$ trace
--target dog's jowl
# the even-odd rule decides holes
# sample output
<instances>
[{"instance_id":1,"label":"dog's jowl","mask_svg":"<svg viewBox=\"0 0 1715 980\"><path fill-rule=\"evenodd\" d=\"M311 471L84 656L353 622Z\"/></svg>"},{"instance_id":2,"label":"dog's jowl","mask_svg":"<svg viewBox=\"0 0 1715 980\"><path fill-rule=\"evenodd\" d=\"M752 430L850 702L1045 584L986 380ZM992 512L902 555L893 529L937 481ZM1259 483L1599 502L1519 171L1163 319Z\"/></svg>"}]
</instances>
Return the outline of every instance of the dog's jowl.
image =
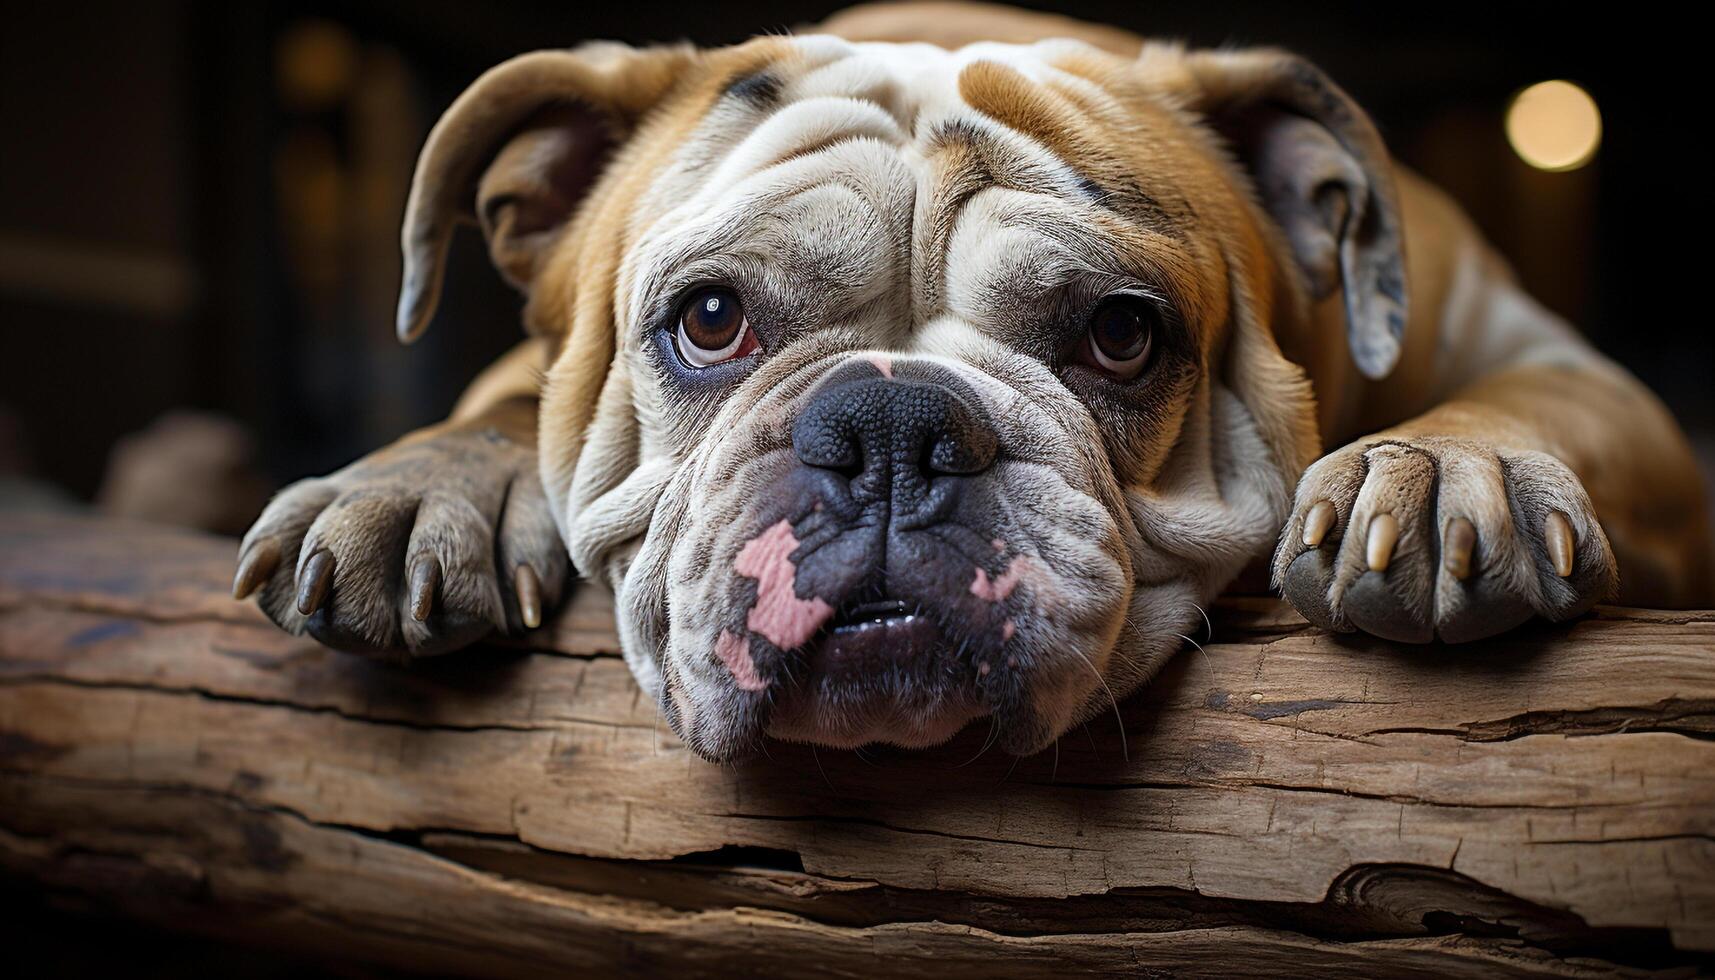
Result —
<instances>
[{"instance_id":1,"label":"dog's jowl","mask_svg":"<svg viewBox=\"0 0 1715 980\"><path fill-rule=\"evenodd\" d=\"M936 744L981 717L1010 752L1031 753L1147 680L1204 620L1201 610L1247 566L1271 563L1277 587L1316 626L1413 642L1474 640L1537 618L1568 619L1604 599L1677 605L1708 594L1702 491L1682 436L1656 399L1523 293L1451 201L1394 163L1364 112L1314 66L1280 51L1191 51L1057 18L987 7L889 5L851 10L813 31L713 50L604 44L526 55L489 71L449 108L423 148L405 220L400 335L415 338L432 318L449 238L462 219L480 223L498 271L525 294L526 343L478 379L450 420L278 496L243 542L237 584L283 626L346 649L410 658L537 625L579 574L614 593L626 661L681 738L711 760L747 753L768 736L839 746Z\"/></svg>"}]
</instances>

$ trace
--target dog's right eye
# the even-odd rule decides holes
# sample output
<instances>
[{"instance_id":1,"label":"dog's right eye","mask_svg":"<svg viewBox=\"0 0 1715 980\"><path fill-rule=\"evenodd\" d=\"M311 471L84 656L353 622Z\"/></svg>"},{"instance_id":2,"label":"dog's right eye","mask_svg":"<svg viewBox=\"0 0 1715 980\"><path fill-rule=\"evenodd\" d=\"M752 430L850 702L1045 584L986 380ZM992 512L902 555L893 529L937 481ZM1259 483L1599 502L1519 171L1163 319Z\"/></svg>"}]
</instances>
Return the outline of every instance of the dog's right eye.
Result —
<instances>
[{"instance_id":1,"label":"dog's right eye","mask_svg":"<svg viewBox=\"0 0 1715 980\"><path fill-rule=\"evenodd\" d=\"M693 292L681 307L675 342L680 356L691 367L704 368L749 355L759 348L745 313L741 299L733 290L722 287L706 287Z\"/></svg>"}]
</instances>

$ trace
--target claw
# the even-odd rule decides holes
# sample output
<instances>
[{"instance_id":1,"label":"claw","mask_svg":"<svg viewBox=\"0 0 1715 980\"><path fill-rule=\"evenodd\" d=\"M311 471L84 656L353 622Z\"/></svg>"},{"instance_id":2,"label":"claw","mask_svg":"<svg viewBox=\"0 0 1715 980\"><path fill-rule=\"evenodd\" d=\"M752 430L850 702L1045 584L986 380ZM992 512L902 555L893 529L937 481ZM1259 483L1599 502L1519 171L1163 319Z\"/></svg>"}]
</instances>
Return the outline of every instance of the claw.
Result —
<instances>
[{"instance_id":1,"label":"claw","mask_svg":"<svg viewBox=\"0 0 1715 980\"><path fill-rule=\"evenodd\" d=\"M1463 517L1455 517L1448 524L1445 532L1442 552L1444 567L1455 579L1463 581L1470 573L1471 558L1476 540L1476 532L1471 522Z\"/></svg>"},{"instance_id":2,"label":"claw","mask_svg":"<svg viewBox=\"0 0 1715 980\"><path fill-rule=\"evenodd\" d=\"M324 602L332 584L335 562L330 552L324 549L316 552L306 561L298 582L297 606L300 613L307 616L315 612Z\"/></svg>"},{"instance_id":3,"label":"claw","mask_svg":"<svg viewBox=\"0 0 1715 980\"><path fill-rule=\"evenodd\" d=\"M434 599L440 583L441 569L437 559L432 555L423 555L413 564L410 574L410 590L412 597L412 615L417 622L425 622L432 611Z\"/></svg>"},{"instance_id":4,"label":"claw","mask_svg":"<svg viewBox=\"0 0 1715 980\"><path fill-rule=\"evenodd\" d=\"M1314 548L1320 545L1335 522L1335 513L1332 503L1326 500L1319 500L1311 508L1306 516L1303 531L1302 541L1305 546Z\"/></svg>"},{"instance_id":5,"label":"claw","mask_svg":"<svg viewBox=\"0 0 1715 980\"><path fill-rule=\"evenodd\" d=\"M276 539L266 538L241 557L232 588L233 598L239 600L247 599L271 577L278 566L281 556L280 546Z\"/></svg>"},{"instance_id":6,"label":"claw","mask_svg":"<svg viewBox=\"0 0 1715 980\"><path fill-rule=\"evenodd\" d=\"M1563 578L1570 576L1573 572L1575 539L1567 517L1561 511L1551 511L1545 519L1543 531L1547 550L1557 575Z\"/></svg>"},{"instance_id":7,"label":"claw","mask_svg":"<svg viewBox=\"0 0 1715 980\"><path fill-rule=\"evenodd\" d=\"M1366 553L1369 569L1379 572L1385 571L1389 565L1399 534L1397 519L1390 512L1375 515L1370 522Z\"/></svg>"},{"instance_id":8,"label":"claw","mask_svg":"<svg viewBox=\"0 0 1715 980\"><path fill-rule=\"evenodd\" d=\"M532 567L526 564L520 564L515 570L515 590L519 604L522 621L527 628L534 629L541 625L541 600L539 579Z\"/></svg>"}]
</instances>

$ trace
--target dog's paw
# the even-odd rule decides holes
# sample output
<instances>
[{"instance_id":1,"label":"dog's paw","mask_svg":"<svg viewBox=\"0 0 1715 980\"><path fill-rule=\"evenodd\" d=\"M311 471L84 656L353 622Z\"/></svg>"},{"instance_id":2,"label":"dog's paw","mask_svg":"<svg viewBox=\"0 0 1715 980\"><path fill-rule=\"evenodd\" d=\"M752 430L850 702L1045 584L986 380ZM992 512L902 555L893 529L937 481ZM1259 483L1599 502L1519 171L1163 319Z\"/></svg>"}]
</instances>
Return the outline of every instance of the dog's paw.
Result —
<instances>
[{"instance_id":1,"label":"dog's paw","mask_svg":"<svg viewBox=\"0 0 1715 980\"><path fill-rule=\"evenodd\" d=\"M464 646L497 629L515 633L536 626L558 601L566 586L568 559L539 480L535 452L493 428L445 431L396 443L325 477L303 480L285 489L272 501L242 541L233 592L239 599L258 592L259 604L278 625L338 649L403 659L445 652Z\"/></svg>"},{"instance_id":2,"label":"dog's paw","mask_svg":"<svg viewBox=\"0 0 1715 980\"><path fill-rule=\"evenodd\" d=\"M1359 630L1391 640L1464 642L1504 632L1536 615L1557 621L1580 614L1612 593L1618 580L1614 558L1584 487L1568 467L1545 453L1497 449L1468 439L1413 437L1408 440L1381 438L1346 447L1319 460L1304 474L1274 559L1274 580L1287 599L1312 623L1331 630Z\"/></svg>"}]
</instances>

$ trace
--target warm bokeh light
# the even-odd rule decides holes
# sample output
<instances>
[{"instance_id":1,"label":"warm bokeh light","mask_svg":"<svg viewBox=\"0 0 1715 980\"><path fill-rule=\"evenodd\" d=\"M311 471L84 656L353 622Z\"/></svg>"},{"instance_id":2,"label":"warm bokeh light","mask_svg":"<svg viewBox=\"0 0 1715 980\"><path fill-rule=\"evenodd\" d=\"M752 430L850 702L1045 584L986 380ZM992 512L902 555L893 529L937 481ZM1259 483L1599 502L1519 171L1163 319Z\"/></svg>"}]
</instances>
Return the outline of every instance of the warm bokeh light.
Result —
<instances>
[{"instance_id":1,"label":"warm bokeh light","mask_svg":"<svg viewBox=\"0 0 1715 980\"><path fill-rule=\"evenodd\" d=\"M1584 89L1568 81L1554 80L1531 85L1514 98L1506 116L1506 130L1511 146L1525 162L1539 169L1551 171L1573 170L1585 165L1594 155L1601 141L1601 117L1596 103Z\"/></svg>"},{"instance_id":2,"label":"warm bokeh light","mask_svg":"<svg viewBox=\"0 0 1715 980\"><path fill-rule=\"evenodd\" d=\"M349 30L333 21L311 19L298 22L284 31L276 43L277 86L282 100L294 108L313 111L326 110L348 96L357 76L359 57L358 43Z\"/></svg>"}]
</instances>

